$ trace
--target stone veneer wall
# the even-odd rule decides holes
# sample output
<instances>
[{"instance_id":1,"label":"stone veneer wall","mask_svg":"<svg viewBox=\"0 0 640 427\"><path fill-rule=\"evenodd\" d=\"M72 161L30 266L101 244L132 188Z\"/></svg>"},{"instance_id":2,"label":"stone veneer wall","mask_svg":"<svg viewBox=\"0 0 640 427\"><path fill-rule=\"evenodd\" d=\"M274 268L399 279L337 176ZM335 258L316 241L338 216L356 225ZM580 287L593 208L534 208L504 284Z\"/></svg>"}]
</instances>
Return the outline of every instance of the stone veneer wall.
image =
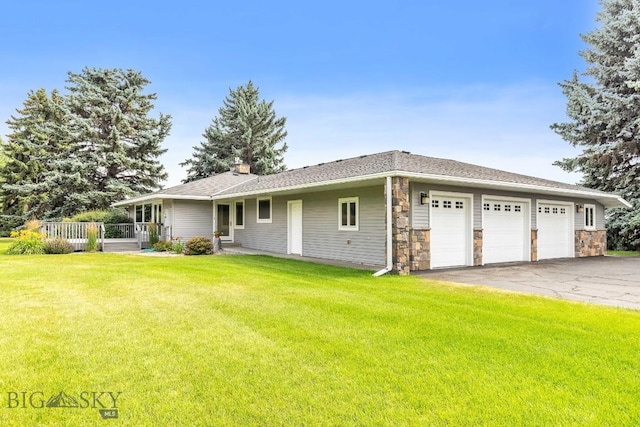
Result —
<instances>
[{"instance_id":1,"label":"stone veneer wall","mask_svg":"<svg viewBox=\"0 0 640 427\"><path fill-rule=\"evenodd\" d=\"M586 230L575 230L575 257L583 257L602 256L606 255L607 241L607 234L605 230L590 231Z\"/></svg>"},{"instance_id":2,"label":"stone veneer wall","mask_svg":"<svg viewBox=\"0 0 640 427\"><path fill-rule=\"evenodd\" d=\"M410 271L423 270L430 270L430 229L410 229Z\"/></svg>"},{"instance_id":3,"label":"stone veneer wall","mask_svg":"<svg viewBox=\"0 0 640 427\"><path fill-rule=\"evenodd\" d=\"M473 234L473 266L481 266L483 261L483 229L475 228Z\"/></svg>"},{"instance_id":4,"label":"stone veneer wall","mask_svg":"<svg viewBox=\"0 0 640 427\"><path fill-rule=\"evenodd\" d=\"M410 221L409 216L410 212L409 189L409 179L406 177L392 177L392 253L393 271L402 275L406 275L410 273Z\"/></svg>"},{"instance_id":5,"label":"stone veneer wall","mask_svg":"<svg viewBox=\"0 0 640 427\"><path fill-rule=\"evenodd\" d=\"M531 261L534 262L538 261L538 230L536 229L532 229L531 232Z\"/></svg>"}]
</instances>

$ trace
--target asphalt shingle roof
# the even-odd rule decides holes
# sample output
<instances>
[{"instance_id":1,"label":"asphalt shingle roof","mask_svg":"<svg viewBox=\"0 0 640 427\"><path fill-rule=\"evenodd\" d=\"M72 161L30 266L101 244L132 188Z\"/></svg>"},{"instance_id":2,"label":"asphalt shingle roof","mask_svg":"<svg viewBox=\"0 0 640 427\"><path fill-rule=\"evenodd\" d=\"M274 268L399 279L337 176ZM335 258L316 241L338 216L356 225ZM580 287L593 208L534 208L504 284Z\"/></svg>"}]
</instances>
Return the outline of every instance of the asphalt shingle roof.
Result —
<instances>
[{"instance_id":1,"label":"asphalt shingle roof","mask_svg":"<svg viewBox=\"0 0 640 427\"><path fill-rule=\"evenodd\" d=\"M420 174L445 178L450 177L491 182L497 182L528 185L553 189L559 189L585 191L597 194L608 194L598 191L578 186L499 170L457 161L423 156L401 151L390 151L381 153L356 157L282 172L274 175L260 176L233 188L218 193L215 195L226 195L268 191L300 186L330 182L393 172L404 172L412 174Z\"/></svg>"},{"instance_id":2,"label":"asphalt shingle roof","mask_svg":"<svg viewBox=\"0 0 640 427\"><path fill-rule=\"evenodd\" d=\"M627 202L612 194L579 186L495 169L447 159L436 158L413 154L403 151L394 150L380 153L355 157L286 171L271 175L262 176L229 172L165 189L129 200L133 202L159 197L169 198L174 195L183 198L225 198L239 195L260 194L298 188L325 185L351 180L362 180L391 175L409 175L423 179L465 183L470 186L478 185L489 186L502 184L503 187L517 188L550 193L578 193L582 196L591 195L609 206L624 206ZM126 200L116 205L127 204Z\"/></svg>"}]
</instances>

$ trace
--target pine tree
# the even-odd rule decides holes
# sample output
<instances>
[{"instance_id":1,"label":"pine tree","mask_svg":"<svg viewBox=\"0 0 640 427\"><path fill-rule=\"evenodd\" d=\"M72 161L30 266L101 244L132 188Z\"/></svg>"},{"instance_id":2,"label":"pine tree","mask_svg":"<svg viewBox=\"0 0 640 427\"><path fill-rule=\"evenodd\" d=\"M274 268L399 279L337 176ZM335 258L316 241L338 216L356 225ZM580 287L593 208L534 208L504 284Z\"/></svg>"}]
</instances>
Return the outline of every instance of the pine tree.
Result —
<instances>
[{"instance_id":1,"label":"pine tree","mask_svg":"<svg viewBox=\"0 0 640 427\"><path fill-rule=\"evenodd\" d=\"M566 158L555 163L567 171L583 172L583 186L617 193L633 204L632 210L618 209L608 212L607 224L609 247L627 249L640 248L640 41L640 3L636 0L607 0L602 2L602 9L597 18L601 27L581 37L591 46L580 53L589 66L581 77L575 71L572 79L559 84L567 98L567 113L571 121L552 125L552 129L572 145L584 147L583 152L574 158Z\"/></svg>"},{"instance_id":2,"label":"pine tree","mask_svg":"<svg viewBox=\"0 0 640 427\"><path fill-rule=\"evenodd\" d=\"M259 91L250 80L246 87L240 86L235 90L231 90L223 102L223 106L218 110L219 116L214 118L211 125L204 132L205 141L194 147L193 156L179 165L188 167L187 178L182 182L188 182L228 171L237 158L250 166L252 173L260 175L272 174L285 170L283 156L288 147L284 141L287 135L285 117L278 118L273 108L273 102L259 101Z\"/></svg>"},{"instance_id":3,"label":"pine tree","mask_svg":"<svg viewBox=\"0 0 640 427\"><path fill-rule=\"evenodd\" d=\"M82 165L88 166L88 188L79 188L68 198L84 210L108 208L111 203L132 195L149 192L159 188L161 181L168 177L158 159L167 150L161 148L161 143L169 133L171 126L171 116L160 113L158 119L149 117L156 94L144 94L143 90L150 82L135 70L87 68L78 74L69 73L67 105L71 119L70 126L74 147L70 157L58 165L71 173L81 170Z\"/></svg>"}]
</instances>

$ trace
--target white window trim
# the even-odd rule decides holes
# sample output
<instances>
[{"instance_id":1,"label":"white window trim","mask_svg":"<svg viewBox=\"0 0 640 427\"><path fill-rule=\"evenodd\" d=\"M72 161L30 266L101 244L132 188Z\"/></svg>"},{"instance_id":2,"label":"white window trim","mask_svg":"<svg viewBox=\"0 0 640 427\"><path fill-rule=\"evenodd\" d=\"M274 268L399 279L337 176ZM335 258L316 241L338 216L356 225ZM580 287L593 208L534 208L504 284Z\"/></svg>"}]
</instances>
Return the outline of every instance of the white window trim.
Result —
<instances>
[{"instance_id":1,"label":"white window trim","mask_svg":"<svg viewBox=\"0 0 640 427\"><path fill-rule=\"evenodd\" d=\"M338 198L338 230L343 231L359 231L359 197L349 197L345 198ZM346 226L342 225L342 203L350 203L355 201L355 224Z\"/></svg>"},{"instance_id":2,"label":"white window trim","mask_svg":"<svg viewBox=\"0 0 640 427\"><path fill-rule=\"evenodd\" d=\"M234 216L233 217L234 229L243 229L245 228L246 216L245 201L246 200L243 199L239 200L235 200L233 203ZM238 225L236 219L237 221L237 214L236 210L238 204L242 204L243 208L242 209L242 225Z\"/></svg>"},{"instance_id":3,"label":"white window trim","mask_svg":"<svg viewBox=\"0 0 640 427\"><path fill-rule=\"evenodd\" d=\"M593 204L585 204L584 207L584 224L585 230L596 230L596 206ZM592 209L593 214L592 216L593 224L591 225L587 225L587 213L589 209Z\"/></svg>"},{"instance_id":4,"label":"white window trim","mask_svg":"<svg viewBox=\"0 0 640 427\"><path fill-rule=\"evenodd\" d=\"M256 199L256 222L259 223L272 223L272 216L273 206L272 197L260 197ZM268 200L269 202L269 218L267 219L263 218L261 219L259 215L260 215L260 211L259 207L260 201L265 201L263 200Z\"/></svg>"}]
</instances>

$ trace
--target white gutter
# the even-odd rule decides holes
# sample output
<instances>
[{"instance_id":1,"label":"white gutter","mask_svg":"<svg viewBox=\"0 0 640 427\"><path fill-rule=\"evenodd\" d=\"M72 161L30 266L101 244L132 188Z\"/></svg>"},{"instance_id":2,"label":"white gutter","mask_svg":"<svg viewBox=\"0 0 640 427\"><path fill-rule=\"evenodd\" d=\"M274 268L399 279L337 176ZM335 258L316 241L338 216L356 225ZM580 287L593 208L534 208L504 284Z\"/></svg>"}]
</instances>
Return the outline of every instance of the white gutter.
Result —
<instances>
[{"instance_id":1,"label":"white gutter","mask_svg":"<svg viewBox=\"0 0 640 427\"><path fill-rule=\"evenodd\" d=\"M393 238L392 227L392 178L388 175L386 178L386 225L386 260L387 264L385 268L373 274L374 277L378 277L389 272L393 269L393 258L392 253L393 245L392 236Z\"/></svg>"},{"instance_id":2,"label":"white gutter","mask_svg":"<svg viewBox=\"0 0 640 427\"><path fill-rule=\"evenodd\" d=\"M533 184L518 183L461 177L456 177L433 174L410 172L398 170L384 172L339 179L273 188L268 188L252 191L222 194L230 189L225 189L211 196L213 200L253 196L264 194L275 194L333 185L347 184L362 181L399 176L452 185L464 185L476 188L500 188L520 192L529 192L553 195L564 197L584 198L595 199L607 207L633 207L629 203L618 195L612 194L593 192L586 190L551 187Z\"/></svg>"}]
</instances>

